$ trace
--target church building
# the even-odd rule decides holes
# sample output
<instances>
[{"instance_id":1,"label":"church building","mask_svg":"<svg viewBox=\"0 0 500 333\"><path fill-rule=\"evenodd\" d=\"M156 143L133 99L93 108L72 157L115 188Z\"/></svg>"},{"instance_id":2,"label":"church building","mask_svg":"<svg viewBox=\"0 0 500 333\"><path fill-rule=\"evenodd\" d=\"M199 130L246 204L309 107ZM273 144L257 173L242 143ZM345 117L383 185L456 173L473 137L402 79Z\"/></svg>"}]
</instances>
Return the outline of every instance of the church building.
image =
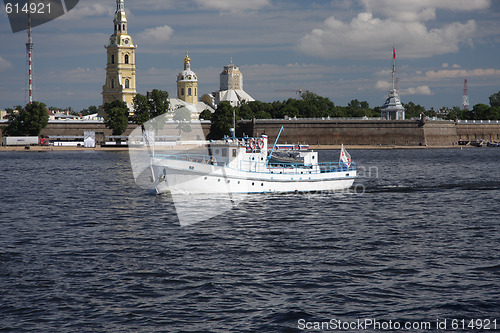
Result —
<instances>
[{"instance_id":1,"label":"church building","mask_svg":"<svg viewBox=\"0 0 500 333\"><path fill-rule=\"evenodd\" d=\"M207 109L214 113L214 109L211 106L199 101L198 98L198 78L196 73L191 68L191 59L187 52L184 61L184 70L177 75L177 98L170 98L170 112L174 113L179 108L187 108L191 113L191 118L198 120L200 113Z\"/></svg>"},{"instance_id":2,"label":"church building","mask_svg":"<svg viewBox=\"0 0 500 333\"><path fill-rule=\"evenodd\" d=\"M116 0L117 8L114 17L114 33L110 36L108 45L105 46L107 53L106 80L102 89L103 103L110 103L116 100L120 100L126 103L132 113L133 111L133 99L136 95L136 77L135 54L136 47L133 43L131 36L127 32L127 20L125 11L124 0Z\"/></svg>"},{"instance_id":3,"label":"church building","mask_svg":"<svg viewBox=\"0 0 500 333\"><path fill-rule=\"evenodd\" d=\"M184 59L184 71L178 74L177 79L177 98L182 100L188 103L198 103L198 95L197 91L198 87L198 82L197 75L191 69L191 60L189 57L188 53L186 53L186 57Z\"/></svg>"},{"instance_id":4,"label":"church building","mask_svg":"<svg viewBox=\"0 0 500 333\"><path fill-rule=\"evenodd\" d=\"M207 94L202 97L202 101L210 105L214 108L223 101L229 101L232 106L239 106L244 101L248 102L255 101L250 95L243 90L243 75L237 66L233 64L232 59L229 65L224 66L223 70L220 74L220 90L212 93L211 95Z\"/></svg>"},{"instance_id":5,"label":"church building","mask_svg":"<svg viewBox=\"0 0 500 333\"><path fill-rule=\"evenodd\" d=\"M402 104L398 93L398 89L395 88L396 61L396 51L393 47L393 58L392 81L392 89L389 91L389 95L381 109L381 119L388 120L405 120L405 110Z\"/></svg>"}]
</instances>

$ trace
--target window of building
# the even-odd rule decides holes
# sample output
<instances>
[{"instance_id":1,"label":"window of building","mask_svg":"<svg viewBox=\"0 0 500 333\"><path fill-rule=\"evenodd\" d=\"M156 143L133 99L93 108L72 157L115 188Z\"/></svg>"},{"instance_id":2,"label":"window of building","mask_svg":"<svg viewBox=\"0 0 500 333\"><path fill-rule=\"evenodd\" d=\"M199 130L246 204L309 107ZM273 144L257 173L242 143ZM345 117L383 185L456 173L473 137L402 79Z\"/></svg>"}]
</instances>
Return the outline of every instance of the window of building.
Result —
<instances>
[{"instance_id":1,"label":"window of building","mask_svg":"<svg viewBox=\"0 0 500 333\"><path fill-rule=\"evenodd\" d=\"M197 95L197 88L195 88L195 95Z\"/></svg>"},{"instance_id":2,"label":"window of building","mask_svg":"<svg viewBox=\"0 0 500 333\"><path fill-rule=\"evenodd\" d=\"M192 89L190 88L188 88L188 96L191 96L192 94Z\"/></svg>"},{"instance_id":3,"label":"window of building","mask_svg":"<svg viewBox=\"0 0 500 333\"><path fill-rule=\"evenodd\" d=\"M126 79L125 82L125 87L126 89L130 88L130 83L129 79Z\"/></svg>"},{"instance_id":4,"label":"window of building","mask_svg":"<svg viewBox=\"0 0 500 333\"><path fill-rule=\"evenodd\" d=\"M115 87L115 82L113 78L111 81L111 88L114 89Z\"/></svg>"},{"instance_id":5,"label":"window of building","mask_svg":"<svg viewBox=\"0 0 500 333\"><path fill-rule=\"evenodd\" d=\"M115 56L113 55L111 55L111 64L114 64L115 62Z\"/></svg>"},{"instance_id":6,"label":"window of building","mask_svg":"<svg viewBox=\"0 0 500 333\"><path fill-rule=\"evenodd\" d=\"M125 64L129 64L129 56L127 53L124 58L125 62Z\"/></svg>"},{"instance_id":7,"label":"window of building","mask_svg":"<svg viewBox=\"0 0 500 333\"><path fill-rule=\"evenodd\" d=\"M126 30L125 24L123 24L123 30Z\"/></svg>"},{"instance_id":8,"label":"window of building","mask_svg":"<svg viewBox=\"0 0 500 333\"><path fill-rule=\"evenodd\" d=\"M185 95L184 94L184 88L181 88L181 96Z\"/></svg>"}]
</instances>

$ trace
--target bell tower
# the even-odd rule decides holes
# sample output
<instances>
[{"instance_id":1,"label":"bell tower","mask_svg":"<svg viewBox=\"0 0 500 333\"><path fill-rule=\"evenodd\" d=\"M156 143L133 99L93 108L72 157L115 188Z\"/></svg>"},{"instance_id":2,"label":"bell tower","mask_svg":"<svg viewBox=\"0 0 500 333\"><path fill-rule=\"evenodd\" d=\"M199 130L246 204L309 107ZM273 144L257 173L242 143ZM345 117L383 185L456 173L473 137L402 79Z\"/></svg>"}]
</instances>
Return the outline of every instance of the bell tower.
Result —
<instances>
[{"instance_id":1,"label":"bell tower","mask_svg":"<svg viewBox=\"0 0 500 333\"><path fill-rule=\"evenodd\" d=\"M132 112L133 99L136 94L136 80L135 49L138 47L133 44L131 36L127 32L127 20L125 10L124 0L116 0L117 8L114 17L114 32L109 39L109 43L105 46L107 53L106 80L102 90L103 99L103 103L110 103L116 100L120 100L126 103Z\"/></svg>"},{"instance_id":2,"label":"bell tower","mask_svg":"<svg viewBox=\"0 0 500 333\"><path fill-rule=\"evenodd\" d=\"M198 82L196 73L191 70L191 60L186 51L186 56L184 59L184 71L177 75L177 98L182 100L188 103L192 103L194 104L198 103L198 93L197 95Z\"/></svg>"}]
</instances>

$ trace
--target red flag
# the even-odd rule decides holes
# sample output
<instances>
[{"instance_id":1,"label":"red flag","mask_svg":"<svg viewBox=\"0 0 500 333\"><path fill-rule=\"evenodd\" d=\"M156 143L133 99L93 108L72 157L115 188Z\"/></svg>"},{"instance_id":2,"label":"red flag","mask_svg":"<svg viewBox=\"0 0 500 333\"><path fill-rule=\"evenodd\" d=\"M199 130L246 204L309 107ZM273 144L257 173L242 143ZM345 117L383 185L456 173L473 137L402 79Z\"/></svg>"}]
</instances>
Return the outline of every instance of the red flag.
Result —
<instances>
[{"instance_id":1,"label":"red flag","mask_svg":"<svg viewBox=\"0 0 500 333\"><path fill-rule=\"evenodd\" d=\"M394 46L393 49L393 58L396 59L396 52Z\"/></svg>"}]
</instances>

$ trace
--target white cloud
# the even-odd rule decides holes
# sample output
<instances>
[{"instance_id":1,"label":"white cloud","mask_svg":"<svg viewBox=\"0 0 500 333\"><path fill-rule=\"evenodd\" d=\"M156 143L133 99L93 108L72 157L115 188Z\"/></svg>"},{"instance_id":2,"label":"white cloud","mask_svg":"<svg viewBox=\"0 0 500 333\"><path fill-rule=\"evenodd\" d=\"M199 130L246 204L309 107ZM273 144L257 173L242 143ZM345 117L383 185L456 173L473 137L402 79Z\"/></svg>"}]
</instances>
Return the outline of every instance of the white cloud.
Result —
<instances>
[{"instance_id":1,"label":"white cloud","mask_svg":"<svg viewBox=\"0 0 500 333\"><path fill-rule=\"evenodd\" d=\"M146 29L145 31L139 34L139 37L141 41L148 42L164 42L169 41L174 32L173 28L167 25L163 25L165 26L161 26L153 28Z\"/></svg>"},{"instance_id":2,"label":"white cloud","mask_svg":"<svg viewBox=\"0 0 500 333\"><path fill-rule=\"evenodd\" d=\"M424 76L429 79L443 79L456 78L475 77L498 76L500 76L500 69L487 68L489 69L483 69L463 70L457 69L453 70L449 70L427 71Z\"/></svg>"},{"instance_id":3,"label":"white cloud","mask_svg":"<svg viewBox=\"0 0 500 333\"><path fill-rule=\"evenodd\" d=\"M491 0L417 0L361 0L367 11L378 14L382 16L389 17L395 20L406 21L426 21L436 19L436 10L438 9L458 11L468 11L479 10L488 8L491 4Z\"/></svg>"},{"instance_id":4,"label":"white cloud","mask_svg":"<svg viewBox=\"0 0 500 333\"><path fill-rule=\"evenodd\" d=\"M452 67L453 68L458 69L456 68L461 68L461 66L457 64L453 64Z\"/></svg>"},{"instance_id":5,"label":"white cloud","mask_svg":"<svg viewBox=\"0 0 500 333\"><path fill-rule=\"evenodd\" d=\"M327 58L359 58L359 59L388 57L391 45L396 45L398 56L409 58L420 58L429 57L439 54L458 52L461 44L466 43L472 44L472 37L477 31L476 21L472 20L463 22L439 23L443 20L437 20L437 10L458 11L474 11L487 9L492 4L490 0L384 0L360 0L366 10L360 13L349 22L333 16L325 20L323 26L313 30L300 40L298 46L301 51L307 54ZM435 20L431 29L428 25L427 21Z\"/></svg>"},{"instance_id":6,"label":"white cloud","mask_svg":"<svg viewBox=\"0 0 500 333\"><path fill-rule=\"evenodd\" d=\"M234 12L236 11L247 10L255 10L263 8L270 5L269 0L216 0L193 0L202 8Z\"/></svg>"},{"instance_id":7,"label":"white cloud","mask_svg":"<svg viewBox=\"0 0 500 333\"><path fill-rule=\"evenodd\" d=\"M375 88L381 90L388 90L392 87L392 83L388 81L386 81L380 80L376 82Z\"/></svg>"},{"instance_id":8,"label":"white cloud","mask_svg":"<svg viewBox=\"0 0 500 333\"><path fill-rule=\"evenodd\" d=\"M443 63L441 67L444 68L448 68L449 66L449 64L447 63Z\"/></svg>"},{"instance_id":9,"label":"white cloud","mask_svg":"<svg viewBox=\"0 0 500 333\"><path fill-rule=\"evenodd\" d=\"M9 61L5 59L3 59L0 55L0 72L4 71L11 68L12 67L12 63Z\"/></svg>"},{"instance_id":10,"label":"white cloud","mask_svg":"<svg viewBox=\"0 0 500 333\"><path fill-rule=\"evenodd\" d=\"M105 16L113 16L116 9L114 6L107 6L100 3L88 3L80 1L78 5L73 9L66 14L60 17L60 19L65 20L80 20L86 17Z\"/></svg>"},{"instance_id":11,"label":"white cloud","mask_svg":"<svg viewBox=\"0 0 500 333\"><path fill-rule=\"evenodd\" d=\"M429 86L425 85L416 87L411 87L404 89L402 89L400 93L402 95L433 95L432 91L430 90Z\"/></svg>"},{"instance_id":12,"label":"white cloud","mask_svg":"<svg viewBox=\"0 0 500 333\"><path fill-rule=\"evenodd\" d=\"M475 21L471 20L465 23L455 22L441 28L429 29L421 22L411 21L398 21L391 19L385 20L373 17L371 13L359 13L348 24L331 17L326 20L322 28L313 30L302 38L299 43L299 49L304 53L325 58L385 58L390 57L392 44L396 45L398 56L406 58L417 58L430 57L437 54L444 54L458 51L460 43L469 41L476 28Z\"/></svg>"}]
</instances>

